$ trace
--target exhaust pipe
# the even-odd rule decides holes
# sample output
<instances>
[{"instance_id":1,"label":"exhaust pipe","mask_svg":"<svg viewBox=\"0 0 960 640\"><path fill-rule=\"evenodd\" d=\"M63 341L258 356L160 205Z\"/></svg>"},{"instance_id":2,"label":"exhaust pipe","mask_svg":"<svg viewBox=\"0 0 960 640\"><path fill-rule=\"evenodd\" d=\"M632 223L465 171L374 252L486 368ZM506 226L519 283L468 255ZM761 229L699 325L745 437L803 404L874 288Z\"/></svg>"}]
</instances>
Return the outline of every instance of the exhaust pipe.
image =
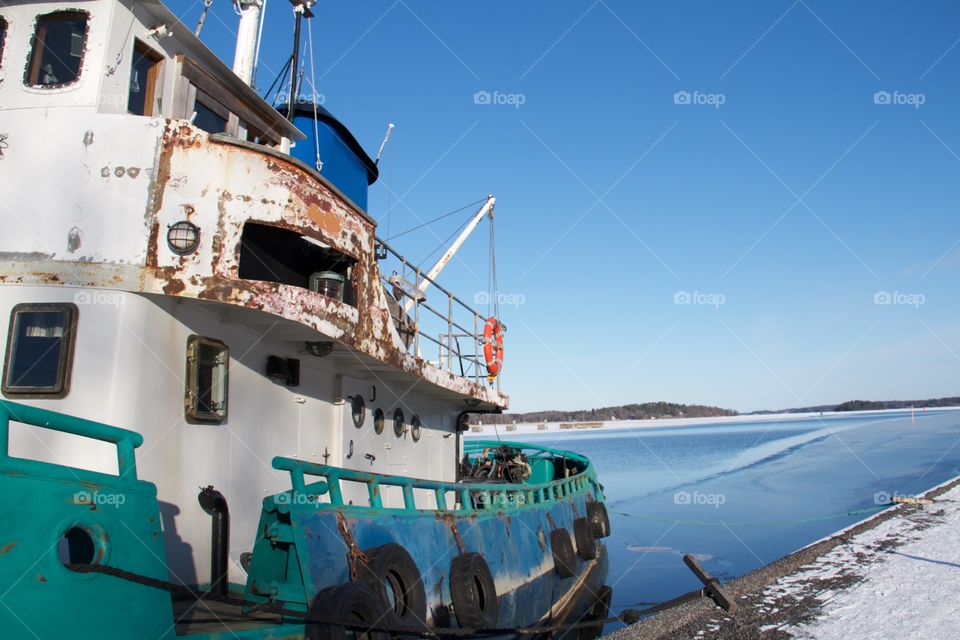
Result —
<instances>
[{"instance_id":1,"label":"exhaust pipe","mask_svg":"<svg viewBox=\"0 0 960 640\"><path fill-rule=\"evenodd\" d=\"M207 514L212 516L211 563L211 593L224 596L228 595L228 561L230 518L226 498L211 486L203 487L198 496L198 501L201 507Z\"/></svg>"}]
</instances>

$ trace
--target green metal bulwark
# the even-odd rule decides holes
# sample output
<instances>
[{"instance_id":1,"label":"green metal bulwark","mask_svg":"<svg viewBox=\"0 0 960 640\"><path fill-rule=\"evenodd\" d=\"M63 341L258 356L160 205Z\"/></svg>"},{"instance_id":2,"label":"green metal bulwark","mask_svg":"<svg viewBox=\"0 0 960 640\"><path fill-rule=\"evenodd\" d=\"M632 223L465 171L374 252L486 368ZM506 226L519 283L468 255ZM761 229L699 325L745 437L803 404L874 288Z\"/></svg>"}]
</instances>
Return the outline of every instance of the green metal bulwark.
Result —
<instances>
[{"instance_id":1,"label":"green metal bulwark","mask_svg":"<svg viewBox=\"0 0 960 640\"><path fill-rule=\"evenodd\" d=\"M534 484L496 484L496 489L491 491L488 485L479 484L475 485L419 479L340 468L284 457L275 457L272 462L274 468L290 472L293 496L306 496L312 500L328 495L330 505L352 511L363 509L413 514L425 511L416 505L414 489L432 491L434 499L433 511L450 512L447 502L448 495L454 495L459 506L452 512L459 516L491 511L502 512L530 508L570 498L587 492L594 486L597 496L602 494L589 458L575 453L526 443L482 441L474 441L464 445L465 454L474 455L488 448L505 445L532 452L534 456L543 456L575 462L580 468L579 472L567 478ZM344 505L340 481L363 483L368 487L369 505ZM383 486L401 487L404 505L400 508L384 508L381 496ZM304 476L319 477L323 479L307 485ZM275 497L267 497L267 501L276 502Z\"/></svg>"},{"instance_id":2,"label":"green metal bulwark","mask_svg":"<svg viewBox=\"0 0 960 640\"><path fill-rule=\"evenodd\" d=\"M168 577L155 485L137 479L134 450L143 440L137 433L54 412L0 400L0 581L5 591L0 612L0 627L3 638L70 638L96 640L107 638L173 638L173 615L169 593L106 575L70 571L64 563L93 563L116 567L165 581ZM10 456L9 439L11 421L116 444L118 475L114 475Z\"/></svg>"}]
</instances>

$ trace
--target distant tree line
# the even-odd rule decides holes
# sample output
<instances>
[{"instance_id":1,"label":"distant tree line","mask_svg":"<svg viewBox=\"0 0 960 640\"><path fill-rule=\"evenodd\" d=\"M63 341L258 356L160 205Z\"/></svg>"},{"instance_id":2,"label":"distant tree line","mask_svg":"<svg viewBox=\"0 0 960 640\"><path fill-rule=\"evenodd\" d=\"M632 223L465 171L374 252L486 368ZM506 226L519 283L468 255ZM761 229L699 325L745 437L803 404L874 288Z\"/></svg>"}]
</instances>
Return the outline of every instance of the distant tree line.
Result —
<instances>
[{"instance_id":1,"label":"distant tree line","mask_svg":"<svg viewBox=\"0 0 960 640\"><path fill-rule=\"evenodd\" d=\"M800 413L810 412L849 411L863 411L897 409L931 407L941 407L960 406L960 397L945 397L941 398L916 400L892 400L882 401L852 400L833 405L823 405L793 408L770 411L762 411L752 412L756 414L766 414L795 412Z\"/></svg>"},{"instance_id":2,"label":"distant tree line","mask_svg":"<svg viewBox=\"0 0 960 640\"><path fill-rule=\"evenodd\" d=\"M554 422L583 422L617 420L637 420L644 419L710 417L739 415L736 411L704 405L691 405L663 402L652 402L579 410L551 410L523 413L508 413L497 415L489 415L475 416L472 422L482 422L486 424L496 424Z\"/></svg>"}]
</instances>

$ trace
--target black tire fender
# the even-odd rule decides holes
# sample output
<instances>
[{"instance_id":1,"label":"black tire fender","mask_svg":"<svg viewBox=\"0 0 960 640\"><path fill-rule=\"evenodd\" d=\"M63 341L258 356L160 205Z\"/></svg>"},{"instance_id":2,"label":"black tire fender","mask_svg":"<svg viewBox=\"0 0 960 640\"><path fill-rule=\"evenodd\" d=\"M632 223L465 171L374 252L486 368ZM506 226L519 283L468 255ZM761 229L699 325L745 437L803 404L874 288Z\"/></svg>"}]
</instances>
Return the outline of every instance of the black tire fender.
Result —
<instances>
[{"instance_id":1,"label":"black tire fender","mask_svg":"<svg viewBox=\"0 0 960 640\"><path fill-rule=\"evenodd\" d=\"M365 551L369 562L358 566L358 580L372 589L392 610L396 621L405 626L424 626L427 610L427 601L421 574L415 562L408 552L399 543L390 543Z\"/></svg>"},{"instance_id":2,"label":"black tire fender","mask_svg":"<svg viewBox=\"0 0 960 640\"><path fill-rule=\"evenodd\" d=\"M455 615L462 628L477 629L490 629L496 627L499 617L499 602L494 581L488 565L483 556L478 553L469 552L460 555L453 559L450 570L449 586Z\"/></svg>"},{"instance_id":3,"label":"black tire fender","mask_svg":"<svg viewBox=\"0 0 960 640\"><path fill-rule=\"evenodd\" d=\"M550 536L551 546L556 572L562 578L569 578L576 574L576 559L573 545L569 532L564 528L559 528L551 531Z\"/></svg>"},{"instance_id":4,"label":"black tire fender","mask_svg":"<svg viewBox=\"0 0 960 640\"><path fill-rule=\"evenodd\" d=\"M592 560L596 558L598 553L597 548L597 544L593 528L587 517L584 517L574 519L573 527L578 555L584 560Z\"/></svg>"},{"instance_id":5,"label":"black tire fender","mask_svg":"<svg viewBox=\"0 0 960 640\"><path fill-rule=\"evenodd\" d=\"M396 622L388 605L369 586L356 582L349 582L338 586L322 590L314 598L309 607L305 632L305 640L342 640L354 634L346 626L325 622L324 620L339 620L355 624L360 627L390 627ZM390 640L390 633L385 631L368 631L365 636L370 640Z\"/></svg>"},{"instance_id":6,"label":"black tire fender","mask_svg":"<svg viewBox=\"0 0 960 640\"><path fill-rule=\"evenodd\" d=\"M593 501L587 503L587 516L590 522L593 532L594 537L599 538L610 536L610 524L607 510L603 502Z\"/></svg>"}]
</instances>

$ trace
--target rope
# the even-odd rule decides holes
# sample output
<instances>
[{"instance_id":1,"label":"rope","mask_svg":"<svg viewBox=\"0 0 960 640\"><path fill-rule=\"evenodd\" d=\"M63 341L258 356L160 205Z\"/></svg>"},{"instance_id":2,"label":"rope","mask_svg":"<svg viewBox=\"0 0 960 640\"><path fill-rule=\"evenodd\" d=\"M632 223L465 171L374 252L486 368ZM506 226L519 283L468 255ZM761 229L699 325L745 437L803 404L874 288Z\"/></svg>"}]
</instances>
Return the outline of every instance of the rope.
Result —
<instances>
[{"instance_id":1,"label":"rope","mask_svg":"<svg viewBox=\"0 0 960 640\"><path fill-rule=\"evenodd\" d=\"M310 61L312 100L315 154L315 165L318 172L322 170L323 163L320 156L320 150L318 126L317 97L317 91L315 81L314 59L312 33L312 22L307 20L308 32L308 45Z\"/></svg>"},{"instance_id":2,"label":"rope","mask_svg":"<svg viewBox=\"0 0 960 640\"><path fill-rule=\"evenodd\" d=\"M425 637L450 636L456 637L505 634L532 635L559 631L601 627L609 623L620 622L628 625L634 623L657 607L641 611L626 609L617 616L571 623L509 628L475 628L429 627L425 625L381 624L368 625L349 620L307 613L282 607L278 604L262 604L235 597L218 595L207 591L200 593L186 586L142 575L111 566L91 564L67 564L67 569L80 573L98 573L146 586L189 597L198 601L207 600L247 608L253 611L280 615L302 620L306 623L336 626L365 631L378 631ZM702 592L691 592L680 597L692 599L693 594L702 594ZM657 606L663 607L665 603Z\"/></svg>"},{"instance_id":3,"label":"rope","mask_svg":"<svg viewBox=\"0 0 960 640\"><path fill-rule=\"evenodd\" d=\"M433 219L394 235L387 238L388 242L407 234L417 230L469 208L476 206L476 205L485 201L485 199L482 199L466 205L457 209L444 214Z\"/></svg>"},{"instance_id":4,"label":"rope","mask_svg":"<svg viewBox=\"0 0 960 640\"><path fill-rule=\"evenodd\" d=\"M854 517L866 514L879 512L888 508L893 505L883 505L881 506L865 508L846 512L804 519L778 520L771 520L747 522L729 522L723 521L717 522L694 520L675 520L653 516L648 516L610 510L610 513L635 519L678 525L688 525L701 526L726 527L772 526L802 524L846 517Z\"/></svg>"}]
</instances>

